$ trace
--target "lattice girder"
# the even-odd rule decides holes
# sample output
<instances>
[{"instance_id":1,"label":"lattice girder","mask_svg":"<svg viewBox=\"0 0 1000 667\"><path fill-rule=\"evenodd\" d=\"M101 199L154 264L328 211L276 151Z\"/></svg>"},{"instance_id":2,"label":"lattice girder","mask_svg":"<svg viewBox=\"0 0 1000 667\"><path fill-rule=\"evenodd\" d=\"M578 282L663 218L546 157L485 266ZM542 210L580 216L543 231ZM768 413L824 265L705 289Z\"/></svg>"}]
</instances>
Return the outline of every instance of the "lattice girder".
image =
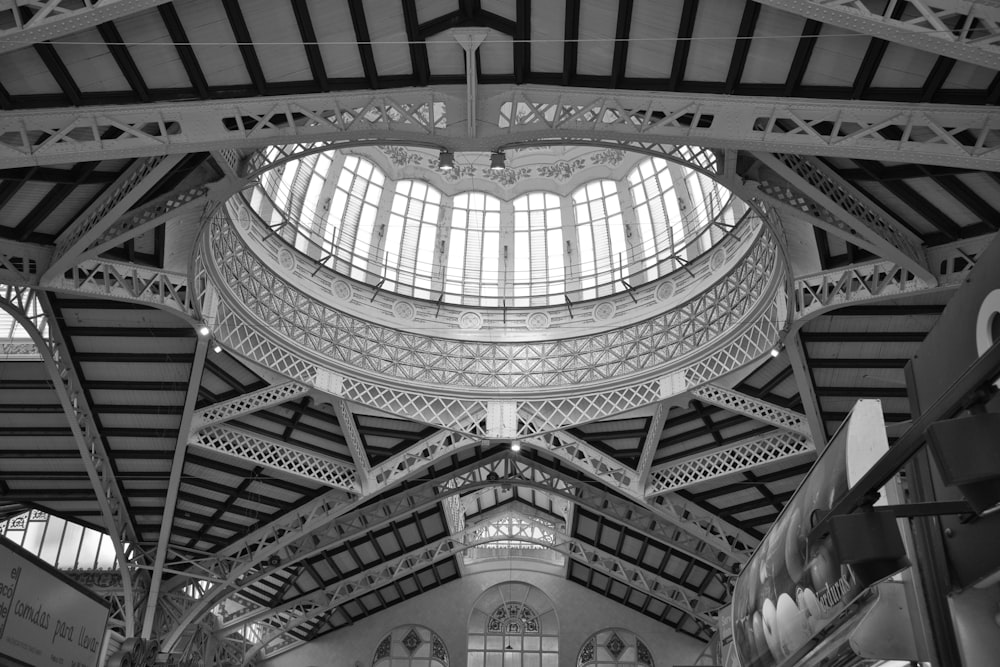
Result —
<instances>
[{"instance_id":1,"label":"lattice girder","mask_svg":"<svg viewBox=\"0 0 1000 667\"><path fill-rule=\"evenodd\" d=\"M804 415L743 393L711 384L706 384L691 390L691 396L705 402L751 418L763 423L778 427L784 430L804 436L809 436L809 426Z\"/></svg>"},{"instance_id":2,"label":"lattice girder","mask_svg":"<svg viewBox=\"0 0 1000 667\"><path fill-rule=\"evenodd\" d=\"M355 468L336 459L299 449L277 440L268 439L238 428L222 425L212 425L204 428L189 441L189 445L206 448L216 452L232 456L275 470L296 475L353 493L359 493L361 489Z\"/></svg>"},{"instance_id":3,"label":"lattice girder","mask_svg":"<svg viewBox=\"0 0 1000 667\"><path fill-rule=\"evenodd\" d=\"M171 272L138 265L94 259L84 260L64 273L53 276L45 285L46 289L63 293L102 297L138 303L171 311L192 323L198 320L193 296L188 287L186 276Z\"/></svg>"},{"instance_id":4,"label":"lattice girder","mask_svg":"<svg viewBox=\"0 0 1000 667\"><path fill-rule=\"evenodd\" d=\"M717 605L698 597L698 592L668 580L601 549L583 542L529 517L525 517L518 533L512 536L487 535L481 526L468 528L460 534L445 537L327 587L323 590L283 604L260 613L240 618L226 618L221 629L222 634L250 623L258 623L270 630L255 646L249 657L257 654L279 637L286 635L291 629L316 618L343 603L442 561L459 555L466 550L501 539L515 539L551 549L623 582L700 620L713 627L718 619L712 612ZM551 540L540 539L534 535L543 532L552 536ZM267 657L273 657L278 651L266 652Z\"/></svg>"},{"instance_id":5,"label":"lattice girder","mask_svg":"<svg viewBox=\"0 0 1000 667\"><path fill-rule=\"evenodd\" d=\"M52 254L52 248L45 246L5 239L0 247L0 283L7 285L24 286L32 286L37 285L43 272L48 265Z\"/></svg>"},{"instance_id":6,"label":"lattice girder","mask_svg":"<svg viewBox=\"0 0 1000 667\"><path fill-rule=\"evenodd\" d=\"M652 496L685 488L707 481L758 468L775 462L815 454L815 449L810 438L805 435L776 430L769 433L740 441L712 451L668 463L651 470L647 495Z\"/></svg>"},{"instance_id":7,"label":"lattice girder","mask_svg":"<svg viewBox=\"0 0 1000 667\"><path fill-rule=\"evenodd\" d=\"M665 498L662 504L642 506L529 461L500 453L464 467L438 480L429 481L380 501L353 510L363 499L348 504L310 503L251 536L232 545L210 561L206 561L190 575L199 579L202 569L215 573L216 586L187 609L163 640L164 650L170 650L188 624L195 621L224 598L266 576L272 576L302 560L332 548L400 517L436 505L449 495L464 493L500 483L511 483L538 488L580 504L590 510L641 530L715 569L726 571L736 562L744 562L755 545L752 538L742 536L731 525L724 531L721 522L684 501ZM257 564L276 552L282 558L278 570L259 570ZM720 549L721 539L706 541L695 536L695 531L724 537L731 546L725 551ZM174 587L188 579L176 577Z\"/></svg>"},{"instance_id":8,"label":"lattice girder","mask_svg":"<svg viewBox=\"0 0 1000 667\"><path fill-rule=\"evenodd\" d=\"M305 384L292 380L279 384L270 386L238 396L232 399L209 405L194 412L191 422L191 427L194 432L211 425L220 423L264 409L285 403L308 394L310 387Z\"/></svg>"},{"instance_id":9,"label":"lattice girder","mask_svg":"<svg viewBox=\"0 0 1000 667\"><path fill-rule=\"evenodd\" d=\"M330 148L376 143L433 143L454 152L471 151L488 152L498 146L545 141L582 140L620 146L677 143L715 148L935 164L985 170L1000 169L997 152L1000 115L995 108L937 104L912 105L869 101L841 101L833 108L828 101L662 92L598 91L538 86L526 89L510 85L478 86L480 104L476 137L466 134L467 97L464 86L383 90L375 92L293 95L243 99L100 106L68 110L11 110L0 121L0 157L11 167L210 151L259 149L272 144L328 142ZM113 127L123 132L113 140L102 135ZM886 139L879 130L894 129L899 139Z\"/></svg>"},{"instance_id":10,"label":"lattice girder","mask_svg":"<svg viewBox=\"0 0 1000 667\"><path fill-rule=\"evenodd\" d=\"M817 161L800 155L755 153L755 157L767 167L766 180L759 185L761 191L805 213L841 230L852 230L882 257L900 264L928 282L934 282L934 276L927 268L925 255L919 237L894 220L890 214L831 170Z\"/></svg>"},{"instance_id":11,"label":"lattice girder","mask_svg":"<svg viewBox=\"0 0 1000 667\"><path fill-rule=\"evenodd\" d=\"M67 345L47 296L31 288L5 285L0 285L3 290L1 304L28 333L41 356L67 419L101 512L101 518L110 538L122 576L123 591L124 628L127 635L134 635L136 622L135 613L137 574L132 570L133 560L140 557L138 533L135 529L127 500L105 449L104 440L93 417L95 413L70 357Z\"/></svg>"},{"instance_id":12,"label":"lattice girder","mask_svg":"<svg viewBox=\"0 0 1000 667\"><path fill-rule=\"evenodd\" d=\"M1000 11L993 5L962 0L909 0L907 5L917 12L898 19L888 15L888 9L884 14L872 11L869 5L858 0L760 0L762 4L835 26L995 70L1000 69L1000 25Z\"/></svg>"},{"instance_id":13,"label":"lattice girder","mask_svg":"<svg viewBox=\"0 0 1000 667\"><path fill-rule=\"evenodd\" d=\"M0 4L0 17L5 27L0 31L0 53L8 52L85 30L115 19L122 18L165 3L170 0L88 0L84 3L73 0L19 0ZM23 17L19 7L26 7L31 10L29 19Z\"/></svg>"},{"instance_id":14,"label":"lattice girder","mask_svg":"<svg viewBox=\"0 0 1000 667\"><path fill-rule=\"evenodd\" d=\"M444 430L440 430L421 440L373 467L370 472L372 481L372 492L379 492L398 482L412 477L436 462L482 442L482 438Z\"/></svg>"}]
</instances>

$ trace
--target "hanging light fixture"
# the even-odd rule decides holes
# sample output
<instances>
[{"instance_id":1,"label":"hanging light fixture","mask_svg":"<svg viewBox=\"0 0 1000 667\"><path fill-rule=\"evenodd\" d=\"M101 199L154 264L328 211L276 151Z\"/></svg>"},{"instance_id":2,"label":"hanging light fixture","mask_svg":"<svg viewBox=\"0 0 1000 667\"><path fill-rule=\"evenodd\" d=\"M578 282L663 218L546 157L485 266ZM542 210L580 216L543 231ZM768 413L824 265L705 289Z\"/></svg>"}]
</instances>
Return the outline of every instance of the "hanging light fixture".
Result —
<instances>
[{"instance_id":1,"label":"hanging light fixture","mask_svg":"<svg viewBox=\"0 0 1000 667\"><path fill-rule=\"evenodd\" d=\"M454 153L446 149L442 149L439 154L438 168L443 171L452 171L455 167Z\"/></svg>"},{"instance_id":2,"label":"hanging light fixture","mask_svg":"<svg viewBox=\"0 0 1000 667\"><path fill-rule=\"evenodd\" d=\"M499 150L491 153L490 169L493 171L503 171L506 167L505 156L505 152Z\"/></svg>"}]
</instances>

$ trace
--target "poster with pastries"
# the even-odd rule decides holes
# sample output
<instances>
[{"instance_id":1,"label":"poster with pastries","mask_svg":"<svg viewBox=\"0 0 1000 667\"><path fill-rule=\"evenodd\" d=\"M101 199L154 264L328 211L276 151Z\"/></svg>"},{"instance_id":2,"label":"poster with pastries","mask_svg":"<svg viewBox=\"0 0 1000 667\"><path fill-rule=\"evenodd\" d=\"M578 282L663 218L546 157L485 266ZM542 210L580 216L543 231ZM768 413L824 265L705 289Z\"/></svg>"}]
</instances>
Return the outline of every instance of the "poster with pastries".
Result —
<instances>
[{"instance_id":1,"label":"poster with pastries","mask_svg":"<svg viewBox=\"0 0 1000 667\"><path fill-rule=\"evenodd\" d=\"M734 643L742 667L772 667L779 665L801 648L814 636L832 623L845 608L875 581L867 581L850 565L841 563L831 536L812 544L807 539L813 514L820 516L834 505L888 448L880 401L864 400L858 402L808 473L741 572L735 586L732 606Z\"/></svg>"}]
</instances>

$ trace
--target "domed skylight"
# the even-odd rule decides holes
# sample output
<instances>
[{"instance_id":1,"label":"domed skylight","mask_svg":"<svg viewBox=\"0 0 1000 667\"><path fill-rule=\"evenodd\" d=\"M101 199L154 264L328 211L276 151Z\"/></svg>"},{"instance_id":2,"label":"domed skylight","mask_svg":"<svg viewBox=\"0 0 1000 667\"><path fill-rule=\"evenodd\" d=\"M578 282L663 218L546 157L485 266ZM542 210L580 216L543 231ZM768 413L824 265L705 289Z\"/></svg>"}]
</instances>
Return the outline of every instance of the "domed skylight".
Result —
<instances>
[{"instance_id":1,"label":"domed skylight","mask_svg":"<svg viewBox=\"0 0 1000 667\"><path fill-rule=\"evenodd\" d=\"M448 303L490 307L523 307L553 305L602 297L649 282L681 268L721 239L746 211L746 205L706 174L666 159L613 151L577 148L570 158L548 165L539 162L539 150L523 151L528 157L508 156L507 173L490 172L488 165L460 164L454 173L441 173L421 155L394 146L381 152L369 149L317 153L287 162L263 174L249 201L264 221L314 261L353 278L402 295ZM569 181L574 170L586 175ZM522 187L505 190L522 178Z\"/></svg>"}]
</instances>

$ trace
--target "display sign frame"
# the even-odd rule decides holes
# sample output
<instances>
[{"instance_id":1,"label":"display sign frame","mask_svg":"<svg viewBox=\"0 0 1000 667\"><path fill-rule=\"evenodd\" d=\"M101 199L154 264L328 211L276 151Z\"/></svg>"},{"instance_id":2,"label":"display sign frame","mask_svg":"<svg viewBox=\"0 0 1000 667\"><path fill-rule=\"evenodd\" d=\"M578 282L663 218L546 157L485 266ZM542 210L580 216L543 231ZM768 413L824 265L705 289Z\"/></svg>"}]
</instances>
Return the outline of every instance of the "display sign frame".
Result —
<instances>
[{"instance_id":1,"label":"display sign frame","mask_svg":"<svg viewBox=\"0 0 1000 667\"><path fill-rule=\"evenodd\" d=\"M6 538L0 535L0 665L5 659L10 664L28 667L97 667L103 650L111 606L102 597L75 582L60 571Z\"/></svg>"}]
</instances>

